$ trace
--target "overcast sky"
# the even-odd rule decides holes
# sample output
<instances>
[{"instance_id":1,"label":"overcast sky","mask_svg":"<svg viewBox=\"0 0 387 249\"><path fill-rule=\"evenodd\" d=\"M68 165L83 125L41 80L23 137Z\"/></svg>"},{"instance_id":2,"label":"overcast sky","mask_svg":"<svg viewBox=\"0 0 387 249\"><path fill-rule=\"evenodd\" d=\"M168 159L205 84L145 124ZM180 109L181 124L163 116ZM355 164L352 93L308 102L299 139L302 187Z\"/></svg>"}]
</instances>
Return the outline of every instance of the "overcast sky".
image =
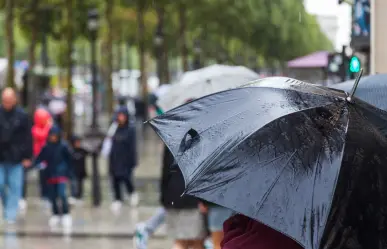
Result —
<instances>
[{"instance_id":1,"label":"overcast sky","mask_svg":"<svg viewBox=\"0 0 387 249\"><path fill-rule=\"evenodd\" d=\"M338 18L338 28L337 39L335 43L336 49L341 50L342 45L349 45L350 41L351 21L351 7L347 4L338 5L338 0L305 0L305 4L307 11L313 14L320 15L336 15Z\"/></svg>"}]
</instances>

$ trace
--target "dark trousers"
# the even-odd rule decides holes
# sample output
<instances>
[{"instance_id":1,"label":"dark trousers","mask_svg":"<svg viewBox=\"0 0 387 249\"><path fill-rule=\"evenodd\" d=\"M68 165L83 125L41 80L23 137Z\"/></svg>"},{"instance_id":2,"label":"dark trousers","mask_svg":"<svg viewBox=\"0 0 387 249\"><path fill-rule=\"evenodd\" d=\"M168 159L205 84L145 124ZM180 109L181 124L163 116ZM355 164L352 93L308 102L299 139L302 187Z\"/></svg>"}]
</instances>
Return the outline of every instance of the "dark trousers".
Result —
<instances>
[{"instance_id":1,"label":"dark trousers","mask_svg":"<svg viewBox=\"0 0 387 249\"><path fill-rule=\"evenodd\" d=\"M134 188L131 177L119 177L113 176L112 179L112 186L114 194L114 197L116 201L123 201L122 192L121 186L124 184L129 194L131 194L134 192Z\"/></svg>"},{"instance_id":2,"label":"dark trousers","mask_svg":"<svg viewBox=\"0 0 387 249\"><path fill-rule=\"evenodd\" d=\"M22 196L23 199L26 199L28 190L27 186L28 170L26 169L24 169L23 185L23 189Z\"/></svg>"},{"instance_id":3,"label":"dark trousers","mask_svg":"<svg viewBox=\"0 0 387 249\"><path fill-rule=\"evenodd\" d=\"M53 215L57 215L61 214L64 215L69 213L69 206L66 193L66 187L67 187L66 183L59 183L55 184L47 184L47 188L49 195L49 199L51 203L52 207L52 211ZM60 201L61 207L60 209L58 204Z\"/></svg>"},{"instance_id":4,"label":"dark trousers","mask_svg":"<svg viewBox=\"0 0 387 249\"><path fill-rule=\"evenodd\" d=\"M83 198L84 186L84 179L82 178L76 178L71 181L71 191L72 197L79 199L81 199Z\"/></svg>"},{"instance_id":5,"label":"dark trousers","mask_svg":"<svg viewBox=\"0 0 387 249\"><path fill-rule=\"evenodd\" d=\"M39 173L39 182L40 192L41 198L45 199L49 199L48 192L47 180L45 174L44 170L40 170Z\"/></svg>"}]
</instances>

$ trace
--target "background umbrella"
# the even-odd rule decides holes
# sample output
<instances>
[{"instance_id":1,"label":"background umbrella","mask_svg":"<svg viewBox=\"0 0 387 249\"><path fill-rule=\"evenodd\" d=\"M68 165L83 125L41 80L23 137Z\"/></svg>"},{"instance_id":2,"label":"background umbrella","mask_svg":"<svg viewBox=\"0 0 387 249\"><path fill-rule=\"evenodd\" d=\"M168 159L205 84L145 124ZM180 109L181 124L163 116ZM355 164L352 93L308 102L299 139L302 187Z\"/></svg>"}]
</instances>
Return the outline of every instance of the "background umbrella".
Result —
<instances>
[{"instance_id":1,"label":"background umbrella","mask_svg":"<svg viewBox=\"0 0 387 249\"><path fill-rule=\"evenodd\" d=\"M387 74L378 74L362 77L359 83L355 96L383 110L387 111ZM355 81L351 80L341 83L332 86L333 88L343 90L347 92L351 90Z\"/></svg>"},{"instance_id":2,"label":"background umbrella","mask_svg":"<svg viewBox=\"0 0 387 249\"><path fill-rule=\"evenodd\" d=\"M261 87L251 85L226 91L207 96L184 105L155 118L149 122L172 152L183 174L186 184L186 193L229 208L253 218L287 235L308 249L356 249L365 248L370 249L387 248L387 228L386 224L387 212L387 167L387 141L381 134L379 129L387 126L387 114L356 98L349 102L344 92L310 84L287 78L267 78L256 83Z\"/></svg>"},{"instance_id":3,"label":"background umbrella","mask_svg":"<svg viewBox=\"0 0 387 249\"><path fill-rule=\"evenodd\" d=\"M258 79L259 75L246 67L238 66L214 65L205 68L185 73L179 82L173 85L167 94L159 97L157 104L164 111L166 111L176 107L186 102L187 99L193 99L197 98L220 91L240 86L250 81Z\"/></svg>"},{"instance_id":4,"label":"background umbrella","mask_svg":"<svg viewBox=\"0 0 387 249\"><path fill-rule=\"evenodd\" d=\"M54 115L59 115L65 112L67 107L65 100L58 98L53 98L49 103L48 108L50 112Z\"/></svg>"}]
</instances>

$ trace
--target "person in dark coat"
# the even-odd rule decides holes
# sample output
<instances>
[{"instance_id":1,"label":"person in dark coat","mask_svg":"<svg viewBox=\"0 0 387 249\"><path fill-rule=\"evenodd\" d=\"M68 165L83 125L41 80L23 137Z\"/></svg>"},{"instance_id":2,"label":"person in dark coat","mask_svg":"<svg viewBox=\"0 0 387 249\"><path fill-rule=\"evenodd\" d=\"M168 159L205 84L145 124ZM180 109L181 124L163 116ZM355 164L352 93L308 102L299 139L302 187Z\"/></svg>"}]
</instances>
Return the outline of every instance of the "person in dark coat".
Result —
<instances>
[{"instance_id":1,"label":"person in dark coat","mask_svg":"<svg viewBox=\"0 0 387 249\"><path fill-rule=\"evenodd\" d=\"M87 176L86 163L86 158L89 153L88 151L81 147L81 140L78 136L73 136L71 140L72 150L72 160L74 172L74 180L72 186L72 193L73 197L78 201L82 199L83 197L84 181Z\"/></svg>"},{"instance_id":2,"label":"person in dark coat","mask_svg":"<svg viewBox=\"0 0 387 249\"><path fill-rule=\"evenodd\" d=\"M73 175L72 162L72 155L69 146L62 140L61 131L58 126L53 126L49 133L48 140L35 161L35 165L45 164L44 171L47 181L48 194L52 207L52 216L49 222L50 226L55 226L59 221L60 215L62 215L62 222L64 226L71 226L72 221L69 208L66 192L67 184ZM61 207L57 204L60 199Z\"/></svg>"},{"instance_id":3,"label":"person in dark coat","mask_svg":"<svg viewBox=\"0 0 387 249\"><path fill-rule=\"evenodd\" d=\"M0 191L2 195L4 220L11 224L15 222L17 216L19 201L22 197L23 181L24 172L23 167L28 167L31 165L32 153L32 147L31 122L28 116L21 108L17 106L17 99L15 91L11 88L7 88L3 90L1 97L0 116Z\"/></svg>"},{"instance_id":4,"label":"person in dark coat","mask_svg":"<svg viewBox=\"0 0 387 249\"><path fill-rule=\"evenodd\" d=\"M127 190L130 195L130 201L132 206L136 206L138 203L138 196L135 192L134 186L132 180L133 171L137 163L136 129L135 126L130 124L129 119L129 114L127 108L121 108L117 114L117 118L118 126L116 131L112 138L112 146L109 158L110 160L109 167L112 182L112 186L115 200L112 205L112 210L117 211L120 209L123 198L121 189L121 185L125 185Z\"/></svg>"},{"instance_id":5,"label":"person in dark coat","mask_svg":"<svg viewBox=\"0 0 387 249\"><path fill-rule=\"evenodd\" d=\"M199 203L199 199L186 195L182 196L185 186L184 178L169 149L165 146L163 157L163 164L161 182L161 202L166 211L166 221L168 233L175 242L175 248L187 249L189 248L200 249L204 248L204 241L207 235L205 224L205 217L200 212L198 207Z\"/></svg>"}]
</instances>

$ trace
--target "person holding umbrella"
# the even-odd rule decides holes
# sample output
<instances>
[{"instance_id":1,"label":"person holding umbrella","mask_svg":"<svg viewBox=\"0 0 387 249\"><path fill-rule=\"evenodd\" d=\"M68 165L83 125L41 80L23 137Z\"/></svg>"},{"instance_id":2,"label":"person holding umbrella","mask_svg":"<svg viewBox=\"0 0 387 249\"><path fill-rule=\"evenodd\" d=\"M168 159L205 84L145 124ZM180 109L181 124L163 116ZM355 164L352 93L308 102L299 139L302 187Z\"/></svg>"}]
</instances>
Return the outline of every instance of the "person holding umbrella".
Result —
<instances>
[{"instance_id":1,"label":"person holding umbrella","mask_svg":"<svg viewBox=\"0 0 387 249\"><path fill-rule=\"evenodd\" d=\"M200 212L198 208L199 202L197 198L186 196L181 197L184 190L184 180L179 169L178 168L171 153L167 147L164 148L163 163L163 167L161 181L161 202L166 211L166 221L168 233L174 241L174 249L204 249L204 240L206 236L204 217Z\"/></svg>"},{"instance_id":2,"label":"person holding umbrella","mask_svg":"<svg viewBox=\"0 0 387 249\"><path fill-rule=\"evenodd\" d=\"M355 92L360 76L356 80L353 90L349 93L282 77L274 77L257 81L242 87L206 96L169 111L166 115L157 117L149 122L171 151L185 179L185 193L228 208L262 224L266 227L244 221L238 227L254 226L264 234L270 228L294 241L305 249L358 249L363 248L372 249L387 248L387 197L387 167L387 137L387 113L355 97ZM246 248L235 241L234 247L229 239L233 227L227 228L227 221L223 246L228 249ZM261 236L260 248L287 248L289 247L267 246L275 235L270 232L266 239ZM248 234L246 228L243 233Z\"/></svg>"},{"instance_id":3,"label":"person holding umbrella","mask_svg":"<svg viewBox=\"0 0 387 249\"><path fill-rule=\"evenodd\" d=\"M234 213L232 210L206 201L201 201L199 204L199 208L202 213L206 215L208 228L210 233L214 249L221 249L221 240L222 242L224 236L223 229L223 223Z\"/></svg>"},{"instance_id":4,"label":"person holding umbrella","mask_svg":"<svg viewBox=\"0 0 387 249\"><path fill-rule=\"evenodd\" d=\"M270 228L259 222L248 217L241 215L235 215L230 218L225 222L224 227L224 238L221 244L221 249L285 249L303 249L303 247L288 237L280 233L275 230Z\"/></svg>"}]
</instances>

